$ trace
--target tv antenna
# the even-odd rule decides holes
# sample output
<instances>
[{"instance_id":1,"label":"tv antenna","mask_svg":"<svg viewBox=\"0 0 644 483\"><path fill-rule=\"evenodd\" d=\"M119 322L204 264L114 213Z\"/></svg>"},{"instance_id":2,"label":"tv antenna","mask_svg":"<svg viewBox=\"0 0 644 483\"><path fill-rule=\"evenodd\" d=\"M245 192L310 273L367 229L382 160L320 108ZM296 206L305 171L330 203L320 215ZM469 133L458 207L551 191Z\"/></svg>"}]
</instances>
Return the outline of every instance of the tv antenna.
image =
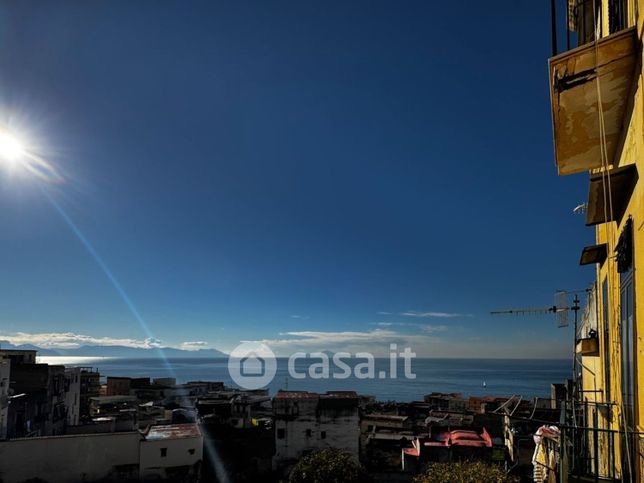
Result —
<instances>
[{"instance_id":1,"label":"tv antenna","mask_svg":"<svg viewBox=\"0 0 644 483\"><path fill-rule=\"evenodd\" d=\"M547 307L515 308L489 312L493 315L517 315L521 316L532 315L537 315L553 313L557 322L558 327L562 328L569 326L569 320L568 315L571 310L574 314L575 330L576 330L578 318L578 313L581 307L578 294L587 290L570 292L560 290L555 292L554 299L554 305ZM568 304L568 294L573 294L572 306Z\"/></svg>"},{"instance_id":2,"label":"tv antenna","mask_svg":"<svg viewBox=\"0 0 644 483\"><path fill-rule=\"evenodd\" d=\"M561 290L556 291L554 295L554 305L550 307L526 308L500 310L489 312L493 315L537 315L549 313L553 313L557 322L559 328L567 327L569 324L568 315L571 310L574 314L573 357L573 381L577 382L577 365L576 348L578 328L578 314L580 307L579 293L589 293L591 289L568 292ZM568 304L569 294L573 294L572 306Z\"/></svg>"}]
</instances>

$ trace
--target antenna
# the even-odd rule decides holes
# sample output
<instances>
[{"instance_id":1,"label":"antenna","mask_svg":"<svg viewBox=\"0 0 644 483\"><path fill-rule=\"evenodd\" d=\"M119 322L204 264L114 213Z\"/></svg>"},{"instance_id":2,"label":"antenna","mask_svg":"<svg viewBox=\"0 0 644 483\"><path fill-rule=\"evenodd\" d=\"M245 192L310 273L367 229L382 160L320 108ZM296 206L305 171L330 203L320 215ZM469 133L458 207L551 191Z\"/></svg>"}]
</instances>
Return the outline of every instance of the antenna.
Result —
<instances>
[{"instance_id":1,"label":"antenna","mask_svg":"<svg viewBox=\"0 0 644 483\"><path fill-rule=\"evenodd\" d=\"M560 291L555 292L554 300L555 306L563 307L567 307L568 303L568 295L566 291ZM555 313L557 324L559 328L568 327L568 309L564 310L561 310Z\"/></svg>"},{"instance_id":2,"label":"antenna","mask_svg":"<svg viewBox=\"0 0 644 483\"><path fill-rule=\"evenodd\" d=\"M582 203L578 205L573 209L573 214L577 214L578 215L586 213L587 209L587 203Z\"/></svg>"},{"instance_id":3,"label":"antenna","mask_svg":"<svg viewBox=\"0 0 644 483\"><path fill-rule=\"evenodd\" d=\"M558 327L562 328L569 326L568 312L573 311L575 315L575 322L577 319L577 314L580 309L580 302L577 294L583 291L575 291L569 292L561 290L556 290L554 297L554 305L549 307L539 307L511 309L492 311L489 314L496 315L539 315L549 313L554 313ZM568 304L568 296L570 293L575 295L571 305Z\"/></svg>"}]
</instances>

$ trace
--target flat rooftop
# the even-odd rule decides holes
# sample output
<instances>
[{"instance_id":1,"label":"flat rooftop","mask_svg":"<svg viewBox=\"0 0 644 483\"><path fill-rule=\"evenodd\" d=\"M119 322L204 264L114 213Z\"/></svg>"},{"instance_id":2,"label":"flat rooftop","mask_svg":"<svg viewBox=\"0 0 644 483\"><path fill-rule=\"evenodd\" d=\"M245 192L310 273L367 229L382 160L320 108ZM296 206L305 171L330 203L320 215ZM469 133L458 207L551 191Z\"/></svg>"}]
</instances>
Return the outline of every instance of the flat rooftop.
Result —
<instances>
[{"instance_id":1,"label":"flat rooftop","mask_svg":"<svg viewBox=\"0 0 644 483\"><path fill-rule=\"evenodd\" d=\"M329 391L323 394L305 391L288 391L280 390L275 397L277 399L316 399L320 398L325 399L356 399L360 396L354 391Z\"/></svg>"},{"instance_id":2,"label":"flat rooftop","mask_svg":"<svg viewBox=\"0 0 644 483\"><path fill-rule=\"evenodd\" d=\"M198 437L202 435L197 424L172 424L170 425L161 425L151 426L145 435L145 439L151 441L173 439Z\"/></svg>"}]
</instances>

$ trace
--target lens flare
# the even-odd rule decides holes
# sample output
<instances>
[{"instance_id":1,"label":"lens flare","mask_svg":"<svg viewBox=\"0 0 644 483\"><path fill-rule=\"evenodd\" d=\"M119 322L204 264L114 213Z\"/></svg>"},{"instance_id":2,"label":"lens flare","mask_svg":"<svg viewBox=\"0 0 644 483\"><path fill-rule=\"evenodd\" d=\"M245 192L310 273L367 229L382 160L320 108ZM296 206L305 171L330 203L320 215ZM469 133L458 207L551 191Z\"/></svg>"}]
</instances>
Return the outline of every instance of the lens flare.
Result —
<instances>
[{"instance_id":1,"label":"lens flare","mask_svg":"<svg viewBox=\"0 0 644 483\"><path fill-rule=\"evenodd\" d=\"M0 156L6 161L12 163L25 154L25 150L21 141L14 136L4 132L0 132Z\"/></svg>"}]
</instances>

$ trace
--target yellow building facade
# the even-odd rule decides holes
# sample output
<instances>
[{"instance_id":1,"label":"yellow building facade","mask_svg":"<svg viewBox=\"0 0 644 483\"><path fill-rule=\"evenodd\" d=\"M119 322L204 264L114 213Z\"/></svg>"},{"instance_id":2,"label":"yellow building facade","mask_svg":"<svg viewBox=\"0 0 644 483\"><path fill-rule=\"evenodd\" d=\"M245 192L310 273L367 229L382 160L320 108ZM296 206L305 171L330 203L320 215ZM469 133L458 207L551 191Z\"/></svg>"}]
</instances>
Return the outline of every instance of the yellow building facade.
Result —
<instances>
[{"instance_id":1,"label":"yellow building facade","mask_svg":"<svg viewBox=\"0 0 644 483\"><path fill-rule=\"evenodd\" d=\"M576 353L579 378L567 405L570 415L569 428L562 431L562 473L572 481L585 475L592 475L600 481L644 481L644 392L644 320L644 180L639 179L644 173L644 81L643 70L644 0L568 0L566 11L552 18L566 17L566 47L549 59L549 66L555 159L559 175L588 176L589 194L585 208L586 224L595 231L596 244L582 249L581 265L596 265L596 280L588 296L588 304L576 335Z\"/></svg>"}]
</instances>

